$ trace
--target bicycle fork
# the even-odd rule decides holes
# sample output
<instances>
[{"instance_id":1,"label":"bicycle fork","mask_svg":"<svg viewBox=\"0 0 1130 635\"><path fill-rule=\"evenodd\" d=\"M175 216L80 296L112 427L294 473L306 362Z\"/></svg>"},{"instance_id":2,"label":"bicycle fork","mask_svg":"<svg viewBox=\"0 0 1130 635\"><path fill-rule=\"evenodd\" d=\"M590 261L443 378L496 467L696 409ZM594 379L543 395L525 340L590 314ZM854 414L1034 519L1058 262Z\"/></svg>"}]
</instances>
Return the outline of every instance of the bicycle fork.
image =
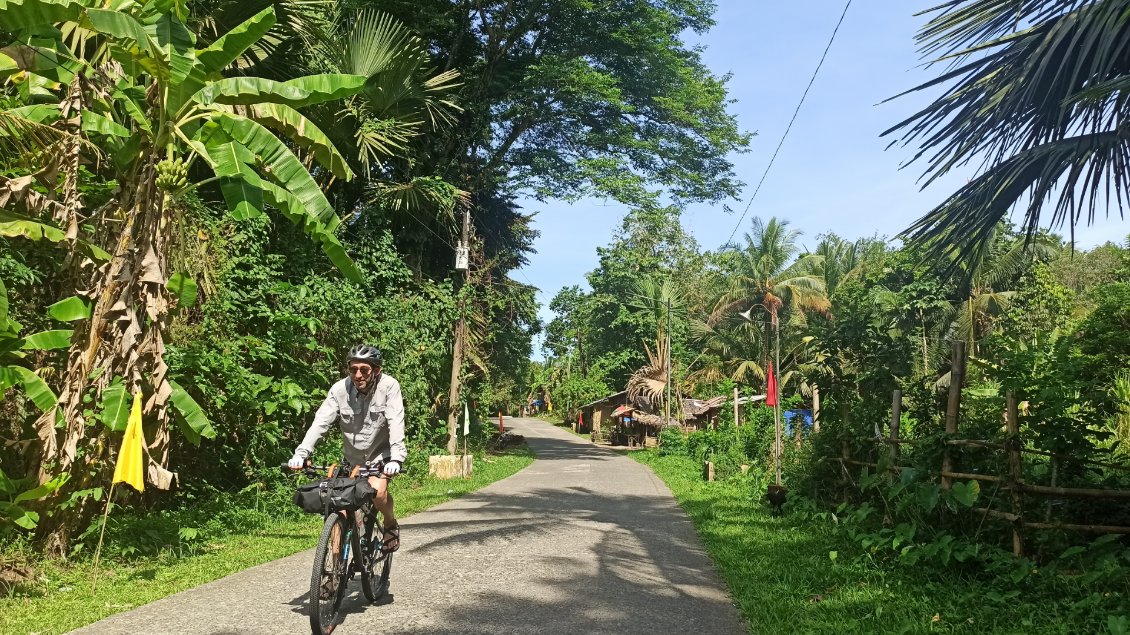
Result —
<instances>
[{"instance_id":1,"label":"bicycle fork","mask_svg":"<svg viewBox=\"0 0 1130 635\"><path fill-rule=\"evenodd\" d=\"M353 577L364 565L365 549L361 542L364 537L364 527L361 514L357 512L349 513L345 511L347 531L343 541L342 565L347 573L346 579L351 581Z\"/></svg>"}]
</instances>

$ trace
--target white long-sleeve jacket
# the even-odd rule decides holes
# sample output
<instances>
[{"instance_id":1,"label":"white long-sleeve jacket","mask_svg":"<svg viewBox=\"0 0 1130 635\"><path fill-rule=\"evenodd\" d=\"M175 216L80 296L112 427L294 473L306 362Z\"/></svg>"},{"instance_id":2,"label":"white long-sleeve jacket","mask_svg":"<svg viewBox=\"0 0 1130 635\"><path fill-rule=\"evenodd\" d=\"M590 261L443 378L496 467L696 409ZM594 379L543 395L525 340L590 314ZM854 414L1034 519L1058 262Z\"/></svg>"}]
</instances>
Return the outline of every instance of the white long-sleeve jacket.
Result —
<instances>
[{"instance_id":1,"label":"white long-sleeve jacket","mask_svg":"<svg viewBox=\"0 0 1130 635\"><path fill-rule=\"evenodd\" d=\"M313 422L294 455L307 458L316 445L336 420L342 432L344 458L354 466L377 460L391 460L403 463L406 458L404 406L399 382L388 374L382 373L379 380L367 396L359 392L349 377L340 380L331 387L324 402L315 413Z\"/></svg>"}]
</instances>

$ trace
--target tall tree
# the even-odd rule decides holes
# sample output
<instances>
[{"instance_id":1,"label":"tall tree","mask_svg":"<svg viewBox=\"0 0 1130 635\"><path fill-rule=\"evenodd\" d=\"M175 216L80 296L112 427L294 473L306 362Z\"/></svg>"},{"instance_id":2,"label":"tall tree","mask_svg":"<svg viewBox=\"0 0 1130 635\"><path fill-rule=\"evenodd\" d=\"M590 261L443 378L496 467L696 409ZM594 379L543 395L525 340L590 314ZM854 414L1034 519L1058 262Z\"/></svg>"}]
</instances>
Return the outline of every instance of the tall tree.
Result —
<instances>
[{"instance_id":1,"label":"tall tree","mask_svg":"<svg viewBox=\"0 0 1130 635\"><path fill-rule=\"evenodd\" d=\"M700 273L701 259L697 244L682 226L678 207L636 209L626 215L617 236L610 245L598 247L599 264L587 277L593 291L588 303L591 356L593 360L608 356L609 382L621 387L634 370L647 362L639 343L653 340L657 329L655 313L638 309L639 281L648 276L666 280L671 293L683 297L690 295L689 289ZM678 350L685 335L685 324L680 321L673 324L673 349ZM624 343L631 343L631 348L625 348Z\"/></svg>"},{"instance_id":2,"label":"tall tree","mask_svg":"<svg viewBox=\"0 0 1130 635\"><path fill-rule=\"evenodd\" d=\"M394 0L378 4L419 32L449 69L459 69L464 77L459 101L464 107L454 134L432 139L427 154L436 174L472 192L476 206L476 225L499 212L489 203L495 196L533 193L536 197L574 200L590 195L615 199L634 207L656 204L658 191L667 191L675 202L724 200L740 191L727 155L745 148L749 142L727 110L726 77L717 77L704 66L700 51L684 44L684 32L704 32L712 26L713 3L706 0L632 0L594 5L586 0L503 0L487 2L464 0ZM488 244L505 236L484 231Z\"/></svg>"}]
</instances>

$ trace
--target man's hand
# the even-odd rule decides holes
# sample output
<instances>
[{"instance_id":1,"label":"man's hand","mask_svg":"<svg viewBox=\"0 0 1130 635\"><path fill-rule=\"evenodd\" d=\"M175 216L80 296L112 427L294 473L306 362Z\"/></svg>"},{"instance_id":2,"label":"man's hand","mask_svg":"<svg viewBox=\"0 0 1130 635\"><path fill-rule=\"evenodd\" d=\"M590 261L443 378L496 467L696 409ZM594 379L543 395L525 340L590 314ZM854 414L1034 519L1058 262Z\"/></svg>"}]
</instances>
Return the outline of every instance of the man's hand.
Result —
<instances>
[{"instance_id":1,"label":"man's hand","mask_svg":"<svg viewBox=\"0 0 1130 635\"><path fill-rule=\"evenodd\" d=\"M388 476L393 476L397 474L401 471L401 466L399 462L391 461L385 464L383 470L384 474Z\"/></svg>"},{"instance_id":2,"label":"man's hand","mask_svg":"<svg viewBox=\"0 0 1130 635\"><path fill-rule=\"evenodd\" d=\"M294 455L287 463L288 468L293 470L297 470L302 469L305 464L305 458L299 455Z\"/></svg>"}]
</instances>

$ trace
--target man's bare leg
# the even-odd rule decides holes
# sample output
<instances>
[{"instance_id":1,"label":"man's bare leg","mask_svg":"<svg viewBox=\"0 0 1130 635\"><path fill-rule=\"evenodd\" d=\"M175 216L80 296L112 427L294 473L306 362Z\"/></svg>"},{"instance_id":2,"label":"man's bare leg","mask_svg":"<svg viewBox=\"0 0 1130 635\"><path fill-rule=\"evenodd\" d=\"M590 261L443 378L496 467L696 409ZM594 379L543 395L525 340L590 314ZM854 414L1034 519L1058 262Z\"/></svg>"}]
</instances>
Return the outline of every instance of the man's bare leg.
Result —
<instances>
[{"instance_id":1,"label":"man's bare leg","mask_svg":"<svg viewBox=\"0 0 1130 635\"><path fill-rule=\"evenodd\" d=\"M369 476L369 482L376 492L374 499L374 505L381 514L383 526L386 530L391 529L398 529L399 525L395 515L393 497L388 490L389 479L379 477ZM399 539L392 540L391 537L386 536L386 545L399 547Z\"/></svg>"}]
</instances>

